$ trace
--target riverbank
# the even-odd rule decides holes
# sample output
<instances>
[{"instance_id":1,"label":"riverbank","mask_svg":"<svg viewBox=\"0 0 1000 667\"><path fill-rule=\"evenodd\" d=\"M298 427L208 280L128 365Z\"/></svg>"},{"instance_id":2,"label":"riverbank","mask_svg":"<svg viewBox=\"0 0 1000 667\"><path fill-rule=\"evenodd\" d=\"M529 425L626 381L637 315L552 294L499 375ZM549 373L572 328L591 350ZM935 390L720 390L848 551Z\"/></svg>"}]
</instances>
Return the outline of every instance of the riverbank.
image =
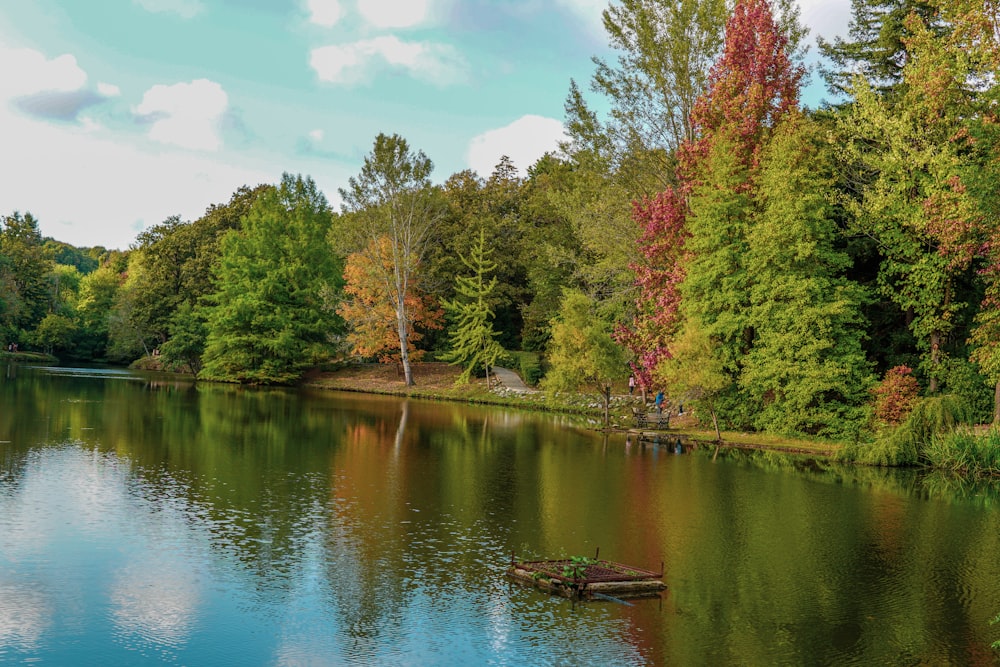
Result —
<instances>
[{"instance_id":1,"label":"riverbank","mask_svg":"<svg viewBox=\"0 0 1000 667\"><path fill-rule=\"evenodd\" d=\"M37 352L14 352L0 351L0 360L7 361L16 361L38 363L57 363L58 359L54 356Z\"/></svg>"},{"instance_id":2,"label":"riverbank","mask_svg":"<svg viewBox=\"0 0 1000 667\"><path fill-rule=\"evenodd\" d=\"M468 383L455 384L462 370L448 364L437 362L412 364L415 386L406 387L401 370L390 364L353 364L332 370L316 370L307 374L301 385L314 388L369 393L510 407L585 416L595 428L600 428L602 416L601 406L594 396L583 395L553 397L543 392L516 392L486 389L486 379L480 378ZM719 444L725 447L763 450L826 457L835 457L842 444L790 438L764 434L722 431L722 443L717 443L714 430L701 427L689 412L682 417L673 417L670 430L662 431L663 437L678 437L701 444ZM627 432L632 426L631 406L635 399L627 396L614 397L611 418L613 430Z\"/></svg>"}]
</instances>

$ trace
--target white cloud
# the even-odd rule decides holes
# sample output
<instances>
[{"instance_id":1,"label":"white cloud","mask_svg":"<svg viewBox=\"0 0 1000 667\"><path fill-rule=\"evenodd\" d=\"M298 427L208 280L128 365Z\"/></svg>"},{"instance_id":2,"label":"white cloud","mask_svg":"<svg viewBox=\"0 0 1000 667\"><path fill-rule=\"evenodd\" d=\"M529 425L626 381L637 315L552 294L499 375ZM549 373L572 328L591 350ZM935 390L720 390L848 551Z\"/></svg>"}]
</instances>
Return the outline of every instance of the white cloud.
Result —
<instances>
[{"instance_id":1,"label":"white cloud","mask_svg":"<svg viewBox=\"0 0 1000 667\"><path fill-rule=\"evenodd\" d=\"M120 94L120 90L111 84L99 83L95 89L87 84L88 77L73 55L65 54L50 59L40 52L29 48L7 49L0 47L0 101L9 103L20 112L33 117L64 122L75 122L80 120L81 112L89 107L103 103L109 98Z\"/></svg>"},{"instance_id":2,"label":"white cloud","mask_svg":"<svg viewBox=\"0 0 1000 667\"><path fill-rule=\"evenodd\" d=\"M221 120L228 106L228 97L220 84L206 79L199 79L188 83L180 83L170 86L157 84L145 92L141 103L133 109L137 115L149 117L153 121L148 137L160 142L197 150L218 150L222 144L219 134Z\"/></svg>"},{"instance_id":3,"label":"white cloud","mask_svg":"<svg viewBox=\"0 0 1000 667\"><path fill-rule=\"evenodd\" d=\"M322 141L324 137L324 131L321 129L315 129L309 132L309 136L313 141L318 142Z\"/></svg>"},{"instance_id":4,"label":"white cloud","mask_svg":"<svg viewBox=\"0 0 1000 667\"><path fill-rule=\"evenodd\" d=\"M557 150L559 142L568 139L561 121L536 115L525 115L507 126L487 131L473 138L468 149L467 158L468 165L481 176L488 177L503 155L507 155L522 174L547 152L553 152Z\"/></svg>"},{"instance_id":5,"label":"white cloud","mask_svg":"<svg viewBox=\"0 0 1000 667\"><path fill-rule=\"evenodd\" d=\"M405 28L417 26L425 22L429 17L429 0L358 0L358 11L368 23L378 28Z\"/></svg>"},{"instance_id":6,"label":"white cloud","mask_svg":"<svg viewBox=\"0 0 1000 667\"><path fill-rule=\"evenodd\" d=\"M133 3L140 6L148 11L155 13L175 13L182 18L190 19L204 11L205 7L201 0L133 0Z\"/></svg>"},{"instance_id":7,"label":"white cloud","mask_svg":"<svg viewBox=\"0 0 1000 667\"><path fill-rule=\"evenodd\" d=\"M342 16L342 11L339 0L306 0L306 8L309 13L309 21L314 24L324 27L332 27L339 21Z\"/></svg>"},{"instance_id":8,"label":"white cloud","mask_svg":"<svg viewBox=\"0 0 1000 667\"><path fill-rule=\"evenodd\" d=\"M814 39L818 35L830 40L837 36L847 36L849 22L851 15L851 6L849 0L800 0L801 16L802 23L810 28L810 37Z\"/></svg>"},{"instance_id":9,"label":"white cloud","mask_svg":"<svg viewBox=\"0 0 1000 667\"><path fill-rule=\"evenodd\" d=\"M126 137L110 135L98 125L84 121L84 126L44 123L0 110L0 143L8 159L0 160L0 211L7 213L17 210L31 212L38 219L42 234L79 246L101 245L123 249L131 243L139 231L177 214L190 221L199 218L210 204L226 201L240 186L276 182L284 165L272 165L259 169L247 166L247 158L231 164L196 153L162 147L150 151L141 140L133 145ZM60 196L53 196L55 186Z\"/></svg>"},{"instance_id":10,"label":"white cloud","mask_svg":"<svg viewBox=\"0 0 1000 667\"><path fill-rule=\"evenodd\" d=\"M333 45L312 49L310 63L321 81L350 85L362 83L371 78L375 70L385 66L406 71L416 78L441 86L464 81L466 77L466 65L460 54L449 45L426 42L406 42L394 36L382 36L341 45Z\"/></svg>"},{"instance_id":11,"label":"white cloud","mask_svg":"<svg viewBox=\"0 0 1000 667\"><path fill-rule=\"evenodd\" d=\"M121 95L121 91L118 86L104 82L99 82L97 85L97 89L98 93L105 97L117 97Z\"/></svg>"},{"instance_id":12,"label":"white cloud","mask_svg":"<svg viewBox=\"0 0 1000 667\"><path fill-rule=\"evenodd\" d=\"M78 66L76 58L68 53L49 60L40 52L30 49L5 49L0 46L0 96L7 99L36 93L53 91L64 92L76 91L86 86L87 74Z\"/></svg>"}]
</instances>

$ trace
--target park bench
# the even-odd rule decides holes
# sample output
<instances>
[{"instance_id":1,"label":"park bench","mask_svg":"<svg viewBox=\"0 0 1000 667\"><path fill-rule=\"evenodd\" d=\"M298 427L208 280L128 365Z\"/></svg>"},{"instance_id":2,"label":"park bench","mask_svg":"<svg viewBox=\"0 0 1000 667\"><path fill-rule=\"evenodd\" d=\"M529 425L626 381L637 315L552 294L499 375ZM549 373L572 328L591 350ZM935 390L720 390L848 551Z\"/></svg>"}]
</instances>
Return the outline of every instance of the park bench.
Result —
<instances>
[{"instance_id":1,"label":"park bench","mask_svg":"<svg viewBox=\"0 0 1000 667\"><path fill-rule=\"evenodd\" d=\"M644 428L667 429L669 425L670 416L669 411L659 412L654 411L649 412L642 408L632 407L636 428L640 429Z\"/></svg>"}]
</instances>

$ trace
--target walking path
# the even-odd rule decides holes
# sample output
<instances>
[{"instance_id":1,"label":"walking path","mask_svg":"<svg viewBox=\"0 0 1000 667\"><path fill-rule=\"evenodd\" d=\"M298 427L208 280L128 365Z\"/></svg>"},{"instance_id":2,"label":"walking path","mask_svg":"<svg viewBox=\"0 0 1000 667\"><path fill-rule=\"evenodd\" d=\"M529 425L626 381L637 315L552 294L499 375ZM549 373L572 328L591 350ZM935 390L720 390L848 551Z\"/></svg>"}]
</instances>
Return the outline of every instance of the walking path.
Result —
<instances>
[{"instance_id":1,"label":"walking path","mask_svg":"<svg viewBox=\"0 0 1000 667\"><path fill-rule=\"evenodd\" d=\"M493 371L504 387L511 391L521 393L533 393L538 391L528 387L514 371L498 367L493 367Z\"/></svg>"}]
</instances>

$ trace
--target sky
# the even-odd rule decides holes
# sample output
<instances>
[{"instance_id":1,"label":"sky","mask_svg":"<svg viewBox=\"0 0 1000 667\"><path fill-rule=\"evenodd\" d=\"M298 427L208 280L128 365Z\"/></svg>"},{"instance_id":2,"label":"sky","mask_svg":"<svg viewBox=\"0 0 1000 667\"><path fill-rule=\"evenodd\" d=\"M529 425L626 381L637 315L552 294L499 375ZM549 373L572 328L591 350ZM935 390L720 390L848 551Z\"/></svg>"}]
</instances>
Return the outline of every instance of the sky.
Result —
<instances>
[{"instance_id":1,"label":"sky","mask_svg":"<svg viewBox=\"0 0 1000 667\"><path fill-rule=\"evenodd\" d=\"M608 0L87 0L0 1L0 214L32 212L43 235L74 245L126 249L140 232L175 215L193 222L212 204L224 204L239 187L279 182L284 172L311 176L336 210L340 205L338 190L357 174L378 133L399 134L434 162L433 180L440 183L459 170L472 169L486 178L505 154L523 171L563 138L564 102L573 78L585 89L594 71L592 56L613 59L600 20ZM800 0L804 24L825 38L846 34L851 0ZM822 85L811 84L802 99L814 107L822 96Z\"/></svg>"}]
</instances>

